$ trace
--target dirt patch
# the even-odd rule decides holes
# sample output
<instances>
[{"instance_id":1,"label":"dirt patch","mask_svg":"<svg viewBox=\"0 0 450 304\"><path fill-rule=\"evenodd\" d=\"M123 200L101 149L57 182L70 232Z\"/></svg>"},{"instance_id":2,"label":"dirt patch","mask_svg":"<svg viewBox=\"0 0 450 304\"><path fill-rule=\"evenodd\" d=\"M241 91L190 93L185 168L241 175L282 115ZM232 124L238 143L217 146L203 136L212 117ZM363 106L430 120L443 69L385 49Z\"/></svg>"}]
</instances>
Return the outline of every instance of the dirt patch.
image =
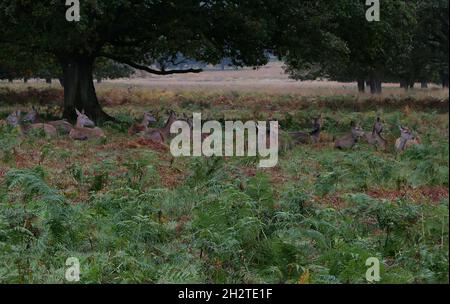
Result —
<instances>
[{"instance_id":1,"label":"dirt patch","mask_svg":"<svg viewBox=\"0 0 450 304\"><path fill-rule=\"evenodd\" d=\"M159 143L149 140L141 138L138 139L133 141L128 142L125 146L128 148L133 149L145 148L149 148L154 151L162 153L166 153L169 152L169 148L167 145Z\"/></svg>"},{"instance_id":2,"label":"dirt patch","mask_svg":"<svg viewBox=\"0 0 450 304\"><path fill-rule=\"evenodd\" d=\"M407 198L415 202L420 203L425 199L433 203L437 203L444 199L449 197L449 192L448 188L440 187L422 187L417 189L404 189L399 191L397 190L371 190L367 192L367 195L379 199L386 199L392 201L399 200L397 199Z\"/></svg>"},{"instance_id":3,"label":"dirt patch","mask_svg":"<svg viewBox=\"0 0 450 304\"><path fill-rule=\"evenodd\" d=\"M185 179L187 174L184 173L178 170L174 170L173 168L165 166L162 166L157 168L160 177L162 186L166 188L173 189L180 185L184 182Z\"/></svg>"}]
</instances>

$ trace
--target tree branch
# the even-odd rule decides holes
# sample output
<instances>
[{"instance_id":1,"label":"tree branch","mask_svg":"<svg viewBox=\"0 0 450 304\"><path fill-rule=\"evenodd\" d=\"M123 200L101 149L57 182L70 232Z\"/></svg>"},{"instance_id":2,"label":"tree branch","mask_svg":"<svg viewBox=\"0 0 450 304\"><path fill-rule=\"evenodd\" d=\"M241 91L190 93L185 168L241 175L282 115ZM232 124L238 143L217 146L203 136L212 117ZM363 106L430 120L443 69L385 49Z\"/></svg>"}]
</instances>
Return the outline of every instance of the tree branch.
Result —
<instances>
[{"instance_id":1,"label":"tree branch","mask_svg":"<svg viewBox=\"0 0 450 304\"><path fill-rule=\"evenodd\" d=\"M152 74L159 75L185 74L188 73L198 73L203 72L203 69L197 69L175 70L156 70L149 67L129 60L125 58L118 57L107 54L100 54L101 57L105 57L111 59L120 63L128 65L133 68L145 71Z\"/></svg>"}]
</instances>

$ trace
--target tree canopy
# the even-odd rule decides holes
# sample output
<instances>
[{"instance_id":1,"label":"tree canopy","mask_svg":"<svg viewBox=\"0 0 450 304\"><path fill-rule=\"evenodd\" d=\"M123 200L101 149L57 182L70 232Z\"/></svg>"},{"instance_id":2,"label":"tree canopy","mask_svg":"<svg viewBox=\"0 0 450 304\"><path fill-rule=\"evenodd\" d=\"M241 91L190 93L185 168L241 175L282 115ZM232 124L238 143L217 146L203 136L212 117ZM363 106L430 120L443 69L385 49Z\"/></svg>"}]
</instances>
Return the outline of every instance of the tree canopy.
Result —
<instances>
[{"instance_id":1,"label":"tree canopy","mask_svg":"<svg viewBox=\"0 0 450 304\"><path fill-rule=\"evenodd\" d=\"M40 1L26 0L22 1L2 0L0 4L1 24L5 30L0 41L1 45L11 45L26 51L54 57L62 67L65 83L65 102L64 117L73 118L76 108L82 108L95 119L109 118L102 110L98 103L93 84L93 64L96 58L102 57L159 75L202 71L197 69L181 70L164 68L169 64L173 65L179 54L191 59L217 64L223 57L231 58L234 65L249 65L260 66L267 62L266 50L270 36L268 17L270 13L267 1L198 1L194 0L150 1L112 0L82 1L80 22L68 22L65 17L67 7L64 1L46 0ZM161 69L151 68L156 62Z\"/></svg>"}]
</instances>

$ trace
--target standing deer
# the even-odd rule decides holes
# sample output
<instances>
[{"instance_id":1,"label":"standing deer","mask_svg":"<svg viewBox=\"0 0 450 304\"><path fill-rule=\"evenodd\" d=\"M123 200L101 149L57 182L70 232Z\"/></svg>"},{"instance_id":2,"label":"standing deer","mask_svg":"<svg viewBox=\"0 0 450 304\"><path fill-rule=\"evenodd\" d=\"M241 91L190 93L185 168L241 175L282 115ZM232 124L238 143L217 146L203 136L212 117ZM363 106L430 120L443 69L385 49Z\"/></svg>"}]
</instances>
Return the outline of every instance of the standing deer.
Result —
<instances>
[{"instance_id":1,"label":"standing deer","mask_svg":"<svg viewBox=\"0 0 450 304\"><path fill-rule=\"evenodd\" d=\"M164 127L162 128L151 128L144 132L143 137L156 143L166 143L170 136L170 129L173 123L177 121L177 120L175 112L171 111L168 119Z\"/></svg>"},{"instance_id":2,"label":"standing deer","mask_svg":"<svg viewBox=\"0 0 450 304\"><path fill-rule=\"evenodd\" d=\"M93 121L88 118L85 114L84 110L80 113L76 108L77 120L76 125L70 132L69 137L75 140L87 140L95 138L104 138L106 137L104 133L100 128L96 127Z\"/></svg>"},{"instance_id":3,"label":"standing deer","mask_svg":"<svg viewBox=\"0 0 450 304\"><path fill-rule=\"evenodd\" d=\"M53 121L47 122L45 123L51 125L54 127L62 134L69 134L73 127L70 123L65 120L56 120L58 121ZM42 123L43 121L35 107L33 106L31 111L24 117L23 121L27 123L31 123L33 124L38 123Z\"/></svg>"},{"instance_id":4,"label":"standing deer","mask_svg":"<svg viewBox=\"0 0 450 304\"><path fill-rule=\"evenodd\" d=\"M383 138L381 134L383 131L383 125L380 117L377 117L377 119L373 127L372 132L373 133L365 133L364 137L370 145L374 146L378 149L379 147L381 150L385 150L387 145L387 141Z\"/></svg>"},{"instance_id":5,"label":"standing deer","mask_svg":"<svg viewBox=\"0 0 450 304\"><path fill-rule=\"evenodd\" d=\"M292 138L297 144L305 144L312 143L316 144L319 142L320 138L321 131L322 125L321 120L321 116L319 116L312 121L313 126L313 130L309 132L290 132L289 134Z\"/></svg>"},{"instance_id":6,"label":"standing deer","mask_svg":"<svg viewBox=\"0 0 450 304\"><path fill-rule=\"evenodd\" d=\"M24 120L22 120L22 114L20 110L14 112L7 117L7 124L14 127L20 127L21 132L25 134L29 133L29 131L34 130L42 130L45 134L47 136L51 137L55 137L57 136L57 132L56 128L51 125L43 123L24 124Z\"/></svg>"},{"instance_id":7,"label":"standing deer","mask_svg":"<svg viewBox=\"0 0 450 304\"><path fill-rule=\"evenodd\" d=\"M354 147L358 141L359 139L365 135L365 133L359 124L354 124L356 123L352 122L351 125L352 128L350 133L339 139L335 141L335 148L340 149L350 149Z\"/></svg>"},{"instance_id":8,"label":"standing deer","mask_svg":"<svg viewBox=\"0 0 450 304\"><path fill-rule=\"evenodd\" d=\"M157 121L153 115L145 111L143 119L141 123L136 123L132 125L128 131L129 135L134 135L142 132L146 132L148 130L148 126L152 123L158 122Z\"/></svg>"},{"instance_id":9,"label":"standing deer","mask_svg":"<svg viewBox=\"0 0 450 304\"><path fill-rule=\"evenodd\" d=\"M408 128L407 127L399 126L401 133L401 137L396 140L396 142L395 146L398 152L402 152L411 147L420 144L420 139L414 135L412 131Z\"/></svg>"}]
</instances>

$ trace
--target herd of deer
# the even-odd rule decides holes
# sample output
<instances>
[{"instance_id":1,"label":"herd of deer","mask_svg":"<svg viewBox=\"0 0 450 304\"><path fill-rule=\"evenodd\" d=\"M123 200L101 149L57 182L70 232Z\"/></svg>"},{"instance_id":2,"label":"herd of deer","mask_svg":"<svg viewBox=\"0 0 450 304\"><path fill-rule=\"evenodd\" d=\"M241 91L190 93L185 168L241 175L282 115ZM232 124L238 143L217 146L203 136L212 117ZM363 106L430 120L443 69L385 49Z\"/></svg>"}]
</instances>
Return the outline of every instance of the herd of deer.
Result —
<instances>
[{"instance_id":1,"label":"herd of deer","mask_svg":"<svg viewBox=\"0 0 450 304\"><path fill-rule=\"evenodd\" d=\"M31 111L22 118L22 114L20 110L16 111L9 115L6 121L9 125L16 127L20 127L21 131L25 134L32 130L40 129L48 136L53 137L59 134L63 134L67 135L74 140L87 140L95 138L104 138L105 134L101 129L95 126L94 122L87 117L84 112L76 111L77 117L77 121L74 126L65 120L50 121L44 122L41 118L37 110L33 107ZM379 116L375 122L371 132L365 132L359 125L352 122L351 127L351 131L346 135L336 140L333 146L338 149L351 149L362 139L377 149L385 150L388 144L387 140L382 136L383 125ZM167 143L170 138L170 129L173 123L178 120L175 113L171 111L168 119L162 128L150 128L150 124L158 122L151 113L145 113L142 122L134 124L129 129L129 135L138 135L148 140L158 143ZM318 143L320 140L320 136L322 128L322 117L313 119L311 132L289 132L288 134L296 144ZM401 133L401 137L396 140L395 147L397 151L401 152L415 145L420 144L420 139L407 127L399 126ZM192 121L187 118L182 118L190 125L192 130ZM202 139L206 138L210 134L202 133Z\"/></svg>"}]
</instances>

